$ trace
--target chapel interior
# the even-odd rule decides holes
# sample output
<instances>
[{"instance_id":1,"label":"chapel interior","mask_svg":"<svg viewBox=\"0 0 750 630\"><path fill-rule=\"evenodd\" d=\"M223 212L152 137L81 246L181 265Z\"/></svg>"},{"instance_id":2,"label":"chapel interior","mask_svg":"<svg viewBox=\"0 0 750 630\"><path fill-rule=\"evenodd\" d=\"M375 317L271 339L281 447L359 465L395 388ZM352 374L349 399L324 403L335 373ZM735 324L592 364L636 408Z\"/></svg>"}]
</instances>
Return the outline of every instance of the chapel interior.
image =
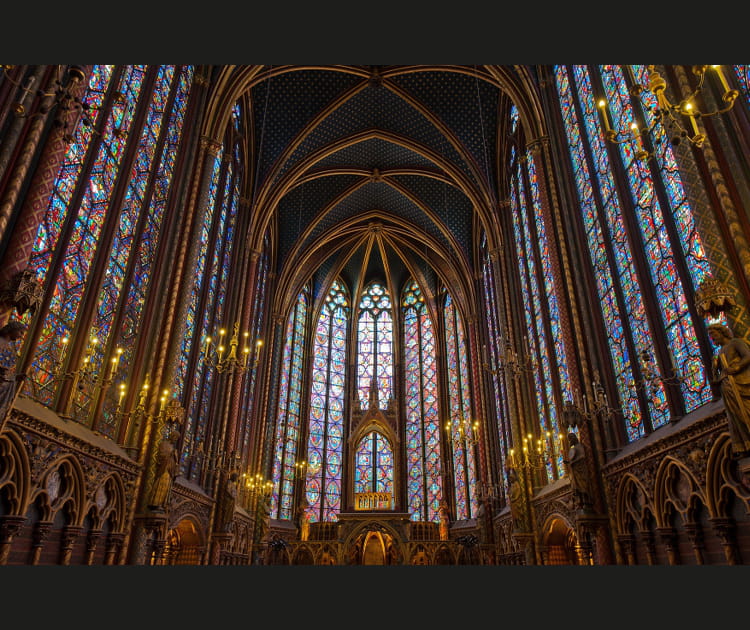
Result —
<instances>
[{"instance_id":1,"label":"chapel interior","mask_svg":"<svg viewBox=\"0 0 750 630\"><path fill-rule=\"evenodd\" d=\"M336 65L1 65L0 81L0 565L750 565L750 65Z\"/></svg>"}]
</instances>

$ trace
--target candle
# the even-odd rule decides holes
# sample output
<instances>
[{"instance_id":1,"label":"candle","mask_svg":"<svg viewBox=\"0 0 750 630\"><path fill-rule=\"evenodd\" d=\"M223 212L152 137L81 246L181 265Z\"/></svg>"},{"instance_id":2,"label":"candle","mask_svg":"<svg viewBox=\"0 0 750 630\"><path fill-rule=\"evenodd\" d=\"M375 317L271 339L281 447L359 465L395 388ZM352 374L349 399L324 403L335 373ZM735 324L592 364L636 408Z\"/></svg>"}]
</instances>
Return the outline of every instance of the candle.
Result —
<instances>
[{"instance_id":1,"label":"candle","mask_svg":"<svg viewBox=\"0 0 750 630\"><path fill-rule=\"evenodd\" d=\"M719 78L723 88L725 93L731 92L729 86L724 76L720 65L712 65L711 67L715 70Z\"/></svg>"},{"instance_id":2,"label":"candle","mask_svg":"<svg viewBox=\"0 0 750 630\"><path fill-rule=\"evenodd\" d=\"M696 119L699 114L693 114L693 104L688 102L685 106L685 115L689 118L693 132L695 138L699 135L699 128L698 130Z\"/></svg>"},{"instance_id":3,"label":"candle","mask_svg":"<svg viewBox=\"0 0 750 630\"><path fill-rule=\"evenodd\" d=\"M122 400L125 394L125 384L121 383L119 387L120 390L119 395L116 411L120 411Z\"/></svg>"},{"instance_id":4,"label":"candle","mask_svg":"<svg viewBox=\"0 0 750 630\"><path fill-rule=\"evenodd\" d=\"M643 147L641 138L639 130L637 125L634 121L631 125L631 132L632 132L636 148L636 152L643 152Z\"/></svg>"},{"instance_id":5,"label":"candle","mask_svg":"<svg viewBox=\"0 0 750 630\"><path fill-rule=\"evenodd\" d=\"M69 339L66 335L61 341L62 345L62 349L61 349L58 363L61 365L63 362L66 355L69 341Z\"/></svg>"},{"instance_id":6,"label":"candle","mask_svg":"<svg viewBox=\"0 0 750 630\"><path fill-rule=\"evenodd\" d=\"M603 98L597 103L602 113L605 129L609 133L611 129L608 118L607 111L606 102Z\"/></svg>"},{"instance_id":7,"label":"candle","mask_svg":"<svg viewBox=\"0 0 750 630\"><path fill-rule=\"evenodd\" d=\"M115 374L117 370L120 358L123 352L123 349L118 347L116 351L116 355L111 359L111 364L112 362L110 373L110 378L114 378Z\"/></svg>"}]
</instances>

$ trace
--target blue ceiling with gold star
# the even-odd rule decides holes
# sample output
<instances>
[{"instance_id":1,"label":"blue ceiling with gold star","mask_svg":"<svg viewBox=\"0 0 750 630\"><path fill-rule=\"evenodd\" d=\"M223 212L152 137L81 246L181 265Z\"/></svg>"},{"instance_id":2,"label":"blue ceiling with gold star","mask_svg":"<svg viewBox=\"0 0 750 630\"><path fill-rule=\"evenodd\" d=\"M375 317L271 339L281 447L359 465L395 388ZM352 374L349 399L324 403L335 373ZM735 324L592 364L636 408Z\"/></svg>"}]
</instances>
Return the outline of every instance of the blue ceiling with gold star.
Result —
<instances>
[{"instance_id":1,"label":"blue ceiling with gold star","mask_svg":"<svg viewBox=\"0 0 750 630\"><path fill-rule=\"evenodd\" d=\"M477 229L477 203L497 208L499 159L498 133L500 118L508 116L508 103L494 75L483 66L265 66L249 90L249 112L254 154L253 185L262 200L256 211L273 213L278 239L276 274L292 277L298 282L322 283L333 274L342 274L354 290L362 288L366 278L386 274L394 292L414 273L423 282L450 284L461 277L469 285L476 270L474 239Z\"/></svg>"}]
</instances>

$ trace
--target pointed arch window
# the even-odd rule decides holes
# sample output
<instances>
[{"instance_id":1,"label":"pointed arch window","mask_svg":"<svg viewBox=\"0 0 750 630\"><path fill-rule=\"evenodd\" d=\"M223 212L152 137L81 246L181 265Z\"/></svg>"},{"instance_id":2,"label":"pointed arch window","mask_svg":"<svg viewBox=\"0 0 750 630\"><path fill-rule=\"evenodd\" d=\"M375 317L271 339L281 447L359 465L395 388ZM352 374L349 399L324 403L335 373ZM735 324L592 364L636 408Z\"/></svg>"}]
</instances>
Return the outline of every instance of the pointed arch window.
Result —
<instances>
[{"instance_id":1,"label":"pointed arch window","mask_svg":"<svg viewBox=\"0 0 750 630\"><path fill-rule=\"evenodd\" d=\"M393 354L391 299L384 285L374 281L365 288L359 303L359 313L357 333L357 388L360 404L364 409L368 408L371 388L375 382L379 398L379 409L385 409L392 394Z\"/></svg>"},{"instance_id":2,"label":"pointed arch window","mask_svg":"<svg viewBox=\"0 0 750 630\"><path fill-rule=\"evenodd\" d=\"M276 414L275 435L275 447L272 472L271 517L278 519L291 519L294 484L297 467L300 432L303 361L305 345L305 335L309 306L309 288L305 288L299 295L287 321L285 340L282 357L282 367L279 386L279 397Z\"/></svg>"},{"instance_id":3,"label":"pointed arch window","mask_svg":"<svg viewBox=\"0 0 750 630\"><path fill-rule=\"evenodd\" d=\"M556 443L561 428L559 404L562 398L573 400L571 389L566 349L559 320L559 304L552 273L552 262L548 237L549 228L544 219L533 150L527 149L522 154L517 148L524 145L520 138L518 110L514 105L511 109L511 127L515 140L511 150L510 165L513 175L510 192L510 201L514 244L516 257L519 262L519 275L523 305L524 331L520 354L521 358L528 358L529 362L523 368L529 371L533 380L538 432L534 434L537 439L545 439L547 452L554 452L558 456L547 461L547 479L556 479L562 473L562 455Z\"/></svg>"},{"instance_id":4,"label":"pointed arch window","mask_svg":"<svg viewBox=\"0 0 750 630\"><path fill-rule=\"evenodd\" d=\"M654 122L655 95L642 93L647 106L641 109L641 100L633 99L622 67L610 65L593 67L581 66L555 66L555 78L588 248L606 328L612 366L625 419L625 434L630 442L667 423L672 416L691 411L712 399L688 300L709 272L709 265L680 176L672 146L661 123L655 125L650 140L653 147L656 167L637 159L629 142L614 148L607 146L594 99L595 84L608 101L609 115L617 128L629 127L640 116L648 124ZM643 371L649 361L656 361L667 376L676 370L685 377L679 387L680 399L670 401L664 383L659 381L643 388ZM631 66L634 81L648 86L647 66ZM621 184L616 181L614 159L625 176ZM644 304L655 304L658 314L649 313Z\"/></svg>"},{"instance_id":5,"label":"pointed arch window","mask_svg":"<svg viewBox=\"0 0 750 630\"><path fill-rule=\"evenodd\" d=\"M90 121L77 127L56 180L48 209L37 234L30 263L40 282L54 289L25 386L27 395L47 405L53 404L59 382L54 377L66 360L63 340L78 330L83 304L96 302L91 321L80 322L80 333L98 338L88 361L97 372L105 369L120 347L120 369L104 400L94 399L105 394L89 386L77 391L71 411L73 418L113 438L122 439L115 409L119 401L119 384L126 384L125 368L130 365L158 247L193 75L191 66L123 66L95 65L92 69L85 97ZM104 274L94 273L98 259L103 261ZM58 269L56 278L47 277ZM98 402L100 413L94 413Z\"/></svg>"},{"instance_id":6,"label":"pointed arch window","mask_svg":"<svg viewBox=\"0 0 750 630\"><path fill-rule=\"evenodd\" d=\"M463 322L450 294L446 293L443 315L444 319L447 371L448 399L449 405L446 432L448 438L447 445L449 449L453 472L453 479L456 519L468 519L473 517L479 509L476 490L477 468L474 446L468 438L467 432L460 430L465 422L471 422L471 402L467 346Z\"/></svg>"},{"instance_id":7,"label":"pointed arch window","mask_svg":"<svg viewBox=\"0 0 750 630\"><path fill-rule=\"evenodd\" d=\"M496 284L496 278L488 245L487 236L483 231L481 238L480 247L482 266L483 295L488 336L488 343L483 353L483 360L489 362L492 393L492 400L497 420L497 431L501 462L500 470L504 470L506 461L510 447L511 430L507 405L508 396L504 370L497 369L501 364L501 357L505 350L502 344L505 337L504 328L499 317Z\"/></svg>"},{"instance_id":8,"label":"pointed arch window","mask_svg":"<svg viewBox=\"0 0 750 630\"><path fill-rule=\"evenodd\" d=\"M393 446L386 436L377 431L371 431L358 442L355 453L354 493L366 493L370 492L389 493L393 496L394 463Z\"/></svg>"},{"instance_id":9,"label":"pointed arch window","mask_svg":"<svg viewBox=\"0 0 750 630\"><path fill-rule=\"evenodd\" d=\"M210 349L202 342L208 337L214 336L224 323L225 311L224 306L233 249L233 235L240 195L240 145L236 142L237 134L229 134L224 144L214 156L208 198L198 239L198 251L193 275L194 279L185 319L179 365L174 378L175 395L186 400L187 419L182 442L181 462L184 474L191 477L205 461L205 457L217 457L217 453L210 453L206 443L211 404L216 374L210 367L206 353ZM240 119L239 107L233 109L232 125L236 128ZM188 383L191 356L198 356L191 379Z\"/></svg>"},{"instance_id":10,"label":"pointed arch window","mask_svg":"<svg viewBox=\"0 0 750 630\"><path fill-rule=\"evenodd\" d=\"M404 289L401 301L404 325L404 364L406 420L405 424L407 469L406 474L406 487L408 510L413 520L439 521L438 512L440 502L443 497L442 470L440 455L440 433L439 402L435 331L422 293L416 281L411 281Z\"/></svg>"},{"instance_id":11,"label":"pointed arch window","mask_svg":"<svg viewBox=\"0 0 750 630\"><path fill-rule=\"evenodd\" d=\"M317 324L314 339L307 452L307 474L305 489L310 522L325 521L334 521L341 508L345 384L346 344L350 311L350 302L344 285L336 279L326 297Z\"/></svg>"}]
</instances>

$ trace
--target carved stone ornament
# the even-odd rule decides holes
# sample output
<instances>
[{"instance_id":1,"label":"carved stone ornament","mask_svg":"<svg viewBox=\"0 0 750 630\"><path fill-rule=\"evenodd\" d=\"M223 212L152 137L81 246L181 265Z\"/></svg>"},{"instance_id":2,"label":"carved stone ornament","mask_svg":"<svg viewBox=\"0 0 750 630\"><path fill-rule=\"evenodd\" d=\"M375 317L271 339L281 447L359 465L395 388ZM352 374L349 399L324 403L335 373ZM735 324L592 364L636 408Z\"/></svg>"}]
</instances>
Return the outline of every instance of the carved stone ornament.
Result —
<instances>
[{"instance_id":1,"label":"carved stone ornament","mask_svg":"<svg viewBox=\"0 0 750 630\"><path fill-rule=\"evenodd\" d=\"M0 290L0 303L9 304L14 306L20 316L29 311L33 314L41 303L43 292L43 287L37 279L34 271L27 269L14 275Z\"/></svg>"},{"instance_id":2,"label":"carved stone ornament","mask_svg":"<svg viewBox=\"0 0 750 630\"><path fill-rule=\"evenodd\" d=\"M729 311L732 307L736 306L732 291L725 285L715 278L707 277L698 288L695 293L696 310L701 317L713 316L715 319L720 313Z\"/></svg>"},{"instance_id":3,"label":"carved stone ornament","mask_svg":"<svg viewBox=\"0 0 750 630\"><path fill-rule=\"evenodd\" d=\"M50 503L53 503L58 498L61 486L61 478L58 470L53 470L47 477L45 484L45 489L47 493Z\"/></svg>"},{"instance_id":4,"label":"carved stone ornament","mask_svg":"<svg viewBox=\"0 0 750 630\"><path fill-rule=\"evenodd\" d=\"M104 486L100 485L96 492L95 497L95 502L99 510L103 510L108 503L109 499L107 492Z\"/></svg>"}]
</instances>

